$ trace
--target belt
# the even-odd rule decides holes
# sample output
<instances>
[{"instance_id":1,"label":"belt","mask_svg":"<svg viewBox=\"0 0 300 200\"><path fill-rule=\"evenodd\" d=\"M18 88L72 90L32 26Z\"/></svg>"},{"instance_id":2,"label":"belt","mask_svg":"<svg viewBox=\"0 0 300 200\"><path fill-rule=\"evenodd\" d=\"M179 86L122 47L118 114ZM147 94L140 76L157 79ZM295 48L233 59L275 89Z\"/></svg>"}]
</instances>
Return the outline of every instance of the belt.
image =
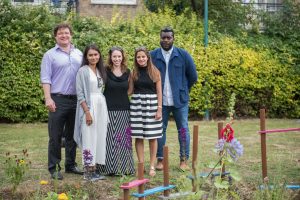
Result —
<instances>
[{"instance_id":1,"label":"belt","mask_svg":"<svg viewBox=\"0 0 300 200\"><path fill-rule=\"evenodd\" d=\"M51 93L52 96L60 97L72 99L76 99L77 97L77 95L68 95L56 93Z\"/></svg>"}]
</instances>

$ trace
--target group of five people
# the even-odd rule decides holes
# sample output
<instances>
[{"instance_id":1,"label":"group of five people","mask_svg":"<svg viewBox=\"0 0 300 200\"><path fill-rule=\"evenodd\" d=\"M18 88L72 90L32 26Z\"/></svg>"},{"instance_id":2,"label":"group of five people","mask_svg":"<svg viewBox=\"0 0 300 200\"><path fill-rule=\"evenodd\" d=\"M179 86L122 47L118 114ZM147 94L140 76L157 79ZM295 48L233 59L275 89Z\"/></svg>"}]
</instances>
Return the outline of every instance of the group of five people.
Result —
<instances>
[{"instance_id":1,"label":"group of five people","mask_svg":"<svg viewBox=\"0 0 300 200\"><path fill-rule=\"evenodd\" d=\"M138 162L144 162L144 139L148 140L150 149L150 163L149 176L155 176L157 170L162 170L163 151L162 149L166 142L166 131L170 114L172 113L177 126L180 149L180 168L184 170L188 168L187 161L189 157L189 141L188 114L189 92L192 86L197 80L197 71L192 58L186 51L173 45L174 37L174 30L169 27L164 27L160 33L160 47L150 52L144 47L136 48L134 56L134 65L132 71L128 68L125 54L123 49L119 47L113 47L109 50L106 65L104 65L104 59L98 47L93 44L86 47L83 53L71 44L72 30L69 24L61 23L54 28L55 46L44 54L41 66L41 81L43 88L46 106L49 111L48 126L49 137L48 152L48 169L52 178L63 179L60 163L61 159L61 137L65 135L65 173L83 174L75 162L77 145L82 151L82 160L85 170L89 171L89 177L84 178L95 180L105 178L101 175L135 174L134 162L131 144L134 138ZM182 138L181 130L184 130L184 138Z\"/></svg>"}]
</instances>

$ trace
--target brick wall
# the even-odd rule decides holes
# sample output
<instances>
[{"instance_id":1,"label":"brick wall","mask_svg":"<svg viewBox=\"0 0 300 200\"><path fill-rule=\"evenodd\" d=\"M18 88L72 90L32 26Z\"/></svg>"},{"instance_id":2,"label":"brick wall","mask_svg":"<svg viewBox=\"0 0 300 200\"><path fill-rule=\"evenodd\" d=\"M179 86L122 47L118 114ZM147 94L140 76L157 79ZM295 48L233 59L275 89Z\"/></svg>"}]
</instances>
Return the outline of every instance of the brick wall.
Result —
<instances>
[{"instance_id":1,"label":"brick wall","mask_svg":"<svg viewBox=\"0 0 300 200\"><path fill-rule=\"evenodd\" d=\"M100 4L91 4L91 0L79 0L78 11L81 16L91 16L102 17L109 20L117 13L119 13L122 17L127 18L134 17L137 12L141 12L143 9L143 5L142 0L136 0L137 4L135 5L126 5Z\"/></svg>"}]
</instances>

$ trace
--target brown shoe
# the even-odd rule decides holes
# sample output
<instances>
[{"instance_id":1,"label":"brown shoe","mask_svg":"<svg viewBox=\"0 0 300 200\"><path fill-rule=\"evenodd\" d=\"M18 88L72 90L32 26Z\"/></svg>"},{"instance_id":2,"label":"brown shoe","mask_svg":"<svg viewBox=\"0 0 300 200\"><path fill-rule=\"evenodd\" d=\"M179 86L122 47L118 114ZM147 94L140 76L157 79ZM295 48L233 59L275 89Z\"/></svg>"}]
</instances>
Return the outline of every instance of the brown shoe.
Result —
<instances>
[{"instance_id":1,"label":"brown shoe","mask_svg":"<svg viewBox=\"0 0 300 200\"><path fill-rule=\"evenodd\" d=\"M186 161L180 161L180 166L179 167L184 173L185 171L190 169L189 166L188 166Z\"/></svg>"},{"instance_id":2,"label":"brown shoe","mask_svg":"<svg viewBox=\"0 0 300 200\"><path fill-rule=\"evenodd\" d=\"M157 172L158 171L162 171L163 169L163 162L162 161L158 161L156 167Z\"/></svg>"}]
</instances>

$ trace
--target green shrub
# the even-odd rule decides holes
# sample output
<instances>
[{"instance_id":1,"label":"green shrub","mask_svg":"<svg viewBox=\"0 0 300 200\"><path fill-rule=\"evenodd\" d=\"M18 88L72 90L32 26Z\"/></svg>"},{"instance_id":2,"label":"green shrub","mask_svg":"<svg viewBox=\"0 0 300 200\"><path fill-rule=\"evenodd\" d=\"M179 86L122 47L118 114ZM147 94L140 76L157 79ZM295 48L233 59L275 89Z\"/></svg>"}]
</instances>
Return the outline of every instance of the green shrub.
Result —
<instances>
[{"instance_id":1,"label":"green shrub","mask_svg":"<svg viewBox=\"0 0 300 200\"><path fill-rule=\"evenodd\" d=\"M296 98L295 93L299 86L299 78L293 72L292 64L282 63L269 51L261 48L253 49L240 44L235 40L229 37L224 37L211 44L207 50L207 57L200 58L199 63L203 62L199 71L199 75L207 78L211 93L204 95L209 96L212 116L215 117L222 117L226 115L228 104L232 93L236 94L236 113L240 118L245 116L252 117L256 116L260 108L267 108L270 117L295 117L299 116L299 103ZM201 105L202 99L199 103L199 94L195 95L192 92L192 97L191 111L194 105ZM203 76L201 73L203 68L207 68L203 72ZM202 86L196 85L200 88Z\"/></svg>"},{"instance_id":2,"label":"green shrub","mask_svg":"<svg viewBox=\"0 0 300 200\"><path fill-rule=\"evenodd\" d=\"M177 16L174 11L167 9L163 12L154 13L146 12L131 20L124 20L117 15L109 22L101 19L75 16L72 12L67 16L54 14L46 7L13 7L5 0L0 0L0 95L0 119L5 119L16 122L47 121L47 112L44 105L43 94L39 81L40 65L43 54L55 44L52 34L52 29L56 23L66 20L72 24L74 30L73 41L78 48L83 50L85 46L91 43L96 43L100 48L106 61L107 53L110 47L115 45L122 46L127 54L129 68L133 67L133 57L135 48L142 45L147 46L150 51L159 46L159 32L162 26L171 25L175 31L175 45L185 49L194 57L200 79L191 92L191 101L190 105L191 115L198 117L203 117L205 109L210 109L213 118L226 116L229 101L232 93L236 93L236 115L240 117L255 117L261 107L267 108L270 117L292 117L296 118L300 116L299 93L299 77L295 72L295 57L291 49L277 38L272 47L267 37L261 35L251 36L246 33L236 39L231 36L225 36L216 32L211 32L207 50L203 45L203 27L202 22L198 20L195 14L190 13L188 18L185 13ZM275 46L279 50L274 53Z\"/></svg>"}]
</instances>

